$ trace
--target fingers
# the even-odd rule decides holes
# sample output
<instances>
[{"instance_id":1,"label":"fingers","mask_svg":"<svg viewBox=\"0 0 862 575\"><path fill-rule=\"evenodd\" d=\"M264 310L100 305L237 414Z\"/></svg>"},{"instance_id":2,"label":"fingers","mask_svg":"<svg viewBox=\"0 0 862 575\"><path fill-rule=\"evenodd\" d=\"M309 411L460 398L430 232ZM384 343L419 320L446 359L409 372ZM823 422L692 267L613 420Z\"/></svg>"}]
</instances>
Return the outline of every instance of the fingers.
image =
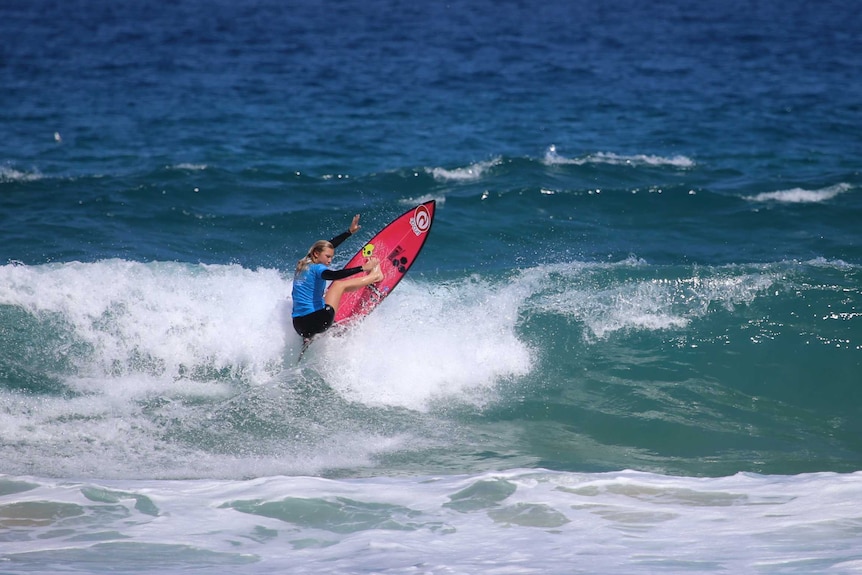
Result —
<instances>
[{"instance_id":1,"label":"fingers","mask_svg":"<svg viewBox=\"0 0 862 575\"><path fill-rule=\"evenodd\" d=\"M361 227L359 224L360 214L356 214L353 218L351 224L349 228L349 230L352 234L359 230Z\"/></svg>"}]
</instances>

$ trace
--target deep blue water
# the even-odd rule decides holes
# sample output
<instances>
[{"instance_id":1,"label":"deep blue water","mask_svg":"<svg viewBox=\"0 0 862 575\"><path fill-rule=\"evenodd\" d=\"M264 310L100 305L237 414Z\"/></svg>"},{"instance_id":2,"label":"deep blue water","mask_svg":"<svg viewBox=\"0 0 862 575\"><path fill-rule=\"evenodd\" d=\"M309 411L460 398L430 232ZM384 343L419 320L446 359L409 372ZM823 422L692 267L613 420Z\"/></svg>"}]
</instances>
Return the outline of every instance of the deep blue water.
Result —
<instances>
[{"instance_id":1,"label":"deep blue water","mask_svg":"<svg viewBox=\"0 0 862 575\"><path fill-rule=\"evenodd\" d=\"M333 572L571 572L573 564L586 572L855 572L862 557L857 499L862 485L862 143L862 15L851 2L415 2L37 1L0 3L0 475L0 571L171 572L204 569L254 573L302 567ZM364 229L336 255L342 264L380 227L410 206L434 198L438 214L425 249L405 281L370 318L340 337L323 338L297 367L298 340L287 321L293 265L315 239L336 235L360 212Z\"/></svg>"}]
</instances>

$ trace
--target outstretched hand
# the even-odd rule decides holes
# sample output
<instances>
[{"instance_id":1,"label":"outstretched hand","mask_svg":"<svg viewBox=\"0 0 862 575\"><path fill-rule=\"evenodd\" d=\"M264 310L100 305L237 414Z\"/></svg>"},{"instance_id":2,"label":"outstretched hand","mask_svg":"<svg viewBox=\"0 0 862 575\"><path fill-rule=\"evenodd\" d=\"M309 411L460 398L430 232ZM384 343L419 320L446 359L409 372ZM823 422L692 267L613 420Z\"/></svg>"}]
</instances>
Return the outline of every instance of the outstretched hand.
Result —
<instances>
[{"instance_id":1,"label":"outstretched hand","mask_svg":"<svg viewBox=\"0 0 862 575\"><path fill-rule=\"evenodd\" d=\"M353 217L353 219L349 228L349 231L352 235L362 227L358 224L361 215L357 214Z\"/></svg>"}]
</instances>

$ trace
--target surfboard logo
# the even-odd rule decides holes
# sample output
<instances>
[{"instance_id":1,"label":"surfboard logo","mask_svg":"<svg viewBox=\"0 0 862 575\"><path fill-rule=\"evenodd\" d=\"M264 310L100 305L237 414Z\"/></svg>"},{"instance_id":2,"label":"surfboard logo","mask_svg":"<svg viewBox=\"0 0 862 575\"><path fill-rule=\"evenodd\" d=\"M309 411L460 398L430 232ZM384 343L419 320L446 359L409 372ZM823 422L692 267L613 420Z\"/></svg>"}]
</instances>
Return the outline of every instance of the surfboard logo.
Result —
<instances>
[{"instance_id":1,"label":"surfboard logo","mask_svg":"<svg viewBox=\"0 0 862 575\"><path fill-rule=\"evenodd\" d=\"M410 224L413 231L416 236L419 236L429 230L431 223L431 217L425 205L420 205L415 210L413 216L410 220Z\"/></svg>"},{"instance_id":2,"label":"surfboard logo","mask_svg":"<svg viewBox=\"0 0 862 575\"><path fill-rule=\"evenodd\" d=\"M362 248L362 253L364 257L369 258L373 255L375 247L373 244L369 243Z\"/></svg>"},{"instance_id":3,"label":"surfboard logo","mask_svg":"<svg viewBox=\"0 0 862 575\"><path fill-rule=\"evenodd\" d=\"M407 271L409 260L406 256L401 255L403 251L403 247L399 245L388 254L387 258L392 264L393 268L397 269L399 273L403 274Z\"/></svg>"}]
</instances>

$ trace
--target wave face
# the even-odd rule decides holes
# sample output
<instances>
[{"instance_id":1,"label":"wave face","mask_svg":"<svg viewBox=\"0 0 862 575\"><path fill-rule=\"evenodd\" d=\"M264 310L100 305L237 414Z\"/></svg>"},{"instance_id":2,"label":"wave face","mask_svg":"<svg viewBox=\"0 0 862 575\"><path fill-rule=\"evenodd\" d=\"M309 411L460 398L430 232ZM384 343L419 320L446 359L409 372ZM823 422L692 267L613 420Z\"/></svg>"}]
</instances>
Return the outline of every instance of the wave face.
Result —
<instances>
[{"instance_id":1,"label":"wave face","mask_svg":"<svg viewBox=\"0 0 862 575\"><path fill-rule=\"evenodd\" d=\"M514 458L522 464L577 471L634 467L652 471L720 475L744 470L771 473L854 469L857 436L855 367L862 343L857 332L860 269L850 264L823 261L713 266L657 265L633 258L609 263L575 261L445 279L409 278L388 304L359 325L316 342L304 363L296 365L299 342L289 323L290 280L274 269L249 270L238 265L139 263L124 260L0 267L2 332L7 341L2 354L5 453L9 472L56 475L243 477L263 473L319 473L328 469L366 469L376 457L390 470L478 471ZM439 463L428 464L428 454L443 450ZM487 454L480 463L472 458L479 447ZM502 438L492 432L500 426L510 429ZM800 453L799 435L808 448Z\"/></svg>"}]
</instances>

